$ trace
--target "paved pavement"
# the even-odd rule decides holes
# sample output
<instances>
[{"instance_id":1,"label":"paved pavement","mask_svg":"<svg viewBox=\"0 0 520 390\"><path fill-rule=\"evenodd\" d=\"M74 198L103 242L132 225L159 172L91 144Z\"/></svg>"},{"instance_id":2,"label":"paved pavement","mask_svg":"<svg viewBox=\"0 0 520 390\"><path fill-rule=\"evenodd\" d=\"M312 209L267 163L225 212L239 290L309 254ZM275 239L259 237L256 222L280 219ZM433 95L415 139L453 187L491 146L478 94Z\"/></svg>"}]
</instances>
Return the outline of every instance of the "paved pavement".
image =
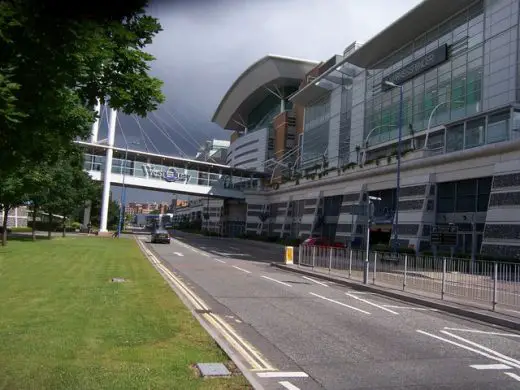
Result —
<instances>
[{"instance_id":1,"label":"paved pavement","mask_svg":"<svg viewBox=\"0 0 520 390\"><path fill-rule=\"evenodd\" d=\"M192 302L205 302L203 313L213 313L230 333L237 335L235 348L249 368L265 389L336 389L341 390L360 389L520 389L520 334L378 295L353 291L336 284L278 270L265 262L280 259L280 248L254 245L246 241L197 236L182 234L169 245L146 244L193 294Z\"/></svg>"}]
</instances>

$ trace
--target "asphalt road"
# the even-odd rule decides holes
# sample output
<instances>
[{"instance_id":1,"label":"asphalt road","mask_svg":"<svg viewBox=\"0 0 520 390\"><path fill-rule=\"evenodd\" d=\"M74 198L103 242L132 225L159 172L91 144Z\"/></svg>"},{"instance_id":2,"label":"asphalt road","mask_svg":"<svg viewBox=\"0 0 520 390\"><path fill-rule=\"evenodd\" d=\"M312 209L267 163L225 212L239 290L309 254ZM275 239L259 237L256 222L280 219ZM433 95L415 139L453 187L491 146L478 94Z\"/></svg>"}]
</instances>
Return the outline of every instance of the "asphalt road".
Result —
<instances>
[{"instance_id":1,"label":"asphalt road","mask_svg":"<svg viewBox=\"0 0 520 390\"><path fill-rule=\"evenodd\" d=\"M344 287L275 269L265 262L279 260L283 249L236 239L223 239L182 234L169 245L146 245L200 297L244 339L253 346L268 368L254 372L266 389L336 389L340 390L369 389L520 389L520 334L377 295L351 291ZM273 367L280 374L271 374Z\"/></svg>"}]
</instances>

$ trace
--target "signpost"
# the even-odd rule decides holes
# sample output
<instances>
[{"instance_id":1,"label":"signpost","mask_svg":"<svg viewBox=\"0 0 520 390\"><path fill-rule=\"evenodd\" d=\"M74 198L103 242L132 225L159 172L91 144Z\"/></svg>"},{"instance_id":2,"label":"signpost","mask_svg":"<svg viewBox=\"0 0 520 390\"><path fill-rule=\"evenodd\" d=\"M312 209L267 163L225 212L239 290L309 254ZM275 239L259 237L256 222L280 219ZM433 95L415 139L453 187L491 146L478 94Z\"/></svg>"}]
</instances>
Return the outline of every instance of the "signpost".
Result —
<instances>
[{"instance_id":1,"label":"signpost","mask_svg":"<svg viewBox=\"0 0 520 390\"><path fill-rule=\"evenodd\" d=\"M436 255L436 250L438 246L449 246L452 256L455 248L457 244L457 240L458 230L457 226L453 224L449 224L447 225L437 225L433 226L431 236L431 243L434 249L434 255Z\"/></svg>"}]
</instances>

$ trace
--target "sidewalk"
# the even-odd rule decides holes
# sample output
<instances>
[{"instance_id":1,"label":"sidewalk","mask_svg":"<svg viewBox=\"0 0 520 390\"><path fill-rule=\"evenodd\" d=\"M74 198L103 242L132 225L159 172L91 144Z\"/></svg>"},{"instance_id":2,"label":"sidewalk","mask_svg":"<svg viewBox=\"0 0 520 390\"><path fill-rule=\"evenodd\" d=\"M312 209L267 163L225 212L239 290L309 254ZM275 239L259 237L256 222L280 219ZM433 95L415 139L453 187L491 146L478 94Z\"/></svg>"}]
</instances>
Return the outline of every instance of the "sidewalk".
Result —
<instances>
[{"instance_id":1,"label":"sidewalk","mask_svg":"<svg viewBox=\"0 0 520 390\"><path fill-rule=\"evenodd\" d=\"M293 265L288 265L277 263L271 263L271 265L280 269L326 280L350 287L357 290L374 292L383 295L408 302L437 309L446 312L501 326L515 330L520 331L520 311L510 310L499 306L495 312L487 306L482 305L474 301L465 300L445 295L445 299L440 299L439 295L435 295L424 291L414 291L412 286L409 291L400 291L396 285L380 283L374 284L372 277L372 273L369 274L369 284L366 285L362 283L362 271L353 271L351 277L343 276L336 273L329 273L328 269L324 269Z\"/></svg>"}]
</instances>

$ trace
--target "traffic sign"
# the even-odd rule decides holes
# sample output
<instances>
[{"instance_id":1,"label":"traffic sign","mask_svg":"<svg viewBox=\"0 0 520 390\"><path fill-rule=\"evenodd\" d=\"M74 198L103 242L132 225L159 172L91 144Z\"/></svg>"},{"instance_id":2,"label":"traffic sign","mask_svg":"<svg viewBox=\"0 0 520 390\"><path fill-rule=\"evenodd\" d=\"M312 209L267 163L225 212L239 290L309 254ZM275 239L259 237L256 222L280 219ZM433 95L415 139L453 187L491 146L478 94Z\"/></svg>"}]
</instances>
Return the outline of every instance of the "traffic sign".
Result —
<instances>
[{"instance_id":1,"label":"traffic sign","mask_svg":"<svg viewBox=\"0 0 520 390\"><path fill-rule=\"evenodd\" d=\"M453 247L457 245L457 234L458 230L457 226L453 224L447 225L437 225L433 227L431 235L431 245L438 245L451 246Z\"/></svg>"}]
</instances>

